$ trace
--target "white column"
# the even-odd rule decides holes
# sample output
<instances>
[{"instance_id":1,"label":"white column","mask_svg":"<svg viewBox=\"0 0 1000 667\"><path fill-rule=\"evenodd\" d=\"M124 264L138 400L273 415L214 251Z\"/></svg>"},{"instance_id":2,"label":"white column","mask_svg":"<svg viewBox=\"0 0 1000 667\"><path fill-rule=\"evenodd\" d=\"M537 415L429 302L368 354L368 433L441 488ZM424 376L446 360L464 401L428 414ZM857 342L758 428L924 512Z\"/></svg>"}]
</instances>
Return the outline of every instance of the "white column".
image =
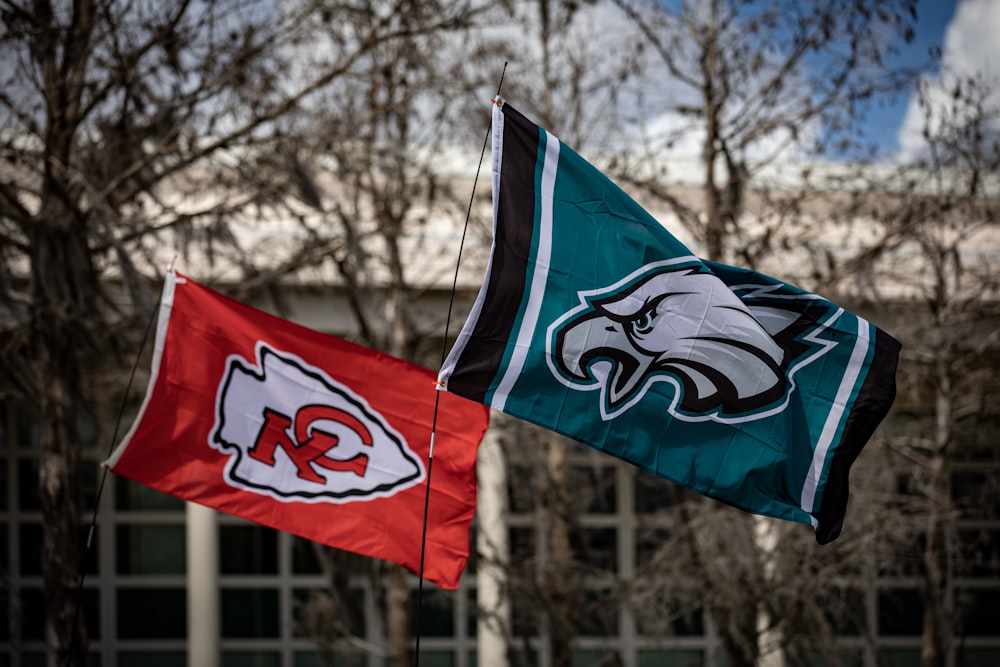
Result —
<instances>
[{"instance_id":1,"label":"white column","mask_svg":"<svg viewBox=\"0 0 1000 667\"><path fill-rule=\"evenodd\" d=\"M760 607L757 614L758 636L758 667L785 667L784 652L782 646L782 637L780 631L771 627L772 620L766 610ZM775 575L775 553L778 543L777 520L757 515L753 515L754 525L755 542L764 560L765 574L770 581Z\"/></svg>"},{"instance_id":2,"label":"white column","mask_svg":"<svg viewBox=\"0 0 1000 667\"><path fill-rule=\"evenodd\" d=\"M217 513L213 509L190 502L186 504L187 603L188 643L188 667L218 667L221 661L220 638L219 539Z\"/></svg>"},{"instance_id":3,"label":"white column","mask_svg":"<svg viewBox=\"0 0 1000 667\"><path fill-rule=\"evenodd\" d=\"M510 632L510 605L507 568L509 561L509 541L507 521L507 467L499 435L504 419L494 412L491 426L485 435L480 446L477 461L478 490L477 513L477 550L479 554L477 572L477 604L478 608L477 633L477 664L481 667L508 667L508 639Z\"/></svg>"}]
</instances>

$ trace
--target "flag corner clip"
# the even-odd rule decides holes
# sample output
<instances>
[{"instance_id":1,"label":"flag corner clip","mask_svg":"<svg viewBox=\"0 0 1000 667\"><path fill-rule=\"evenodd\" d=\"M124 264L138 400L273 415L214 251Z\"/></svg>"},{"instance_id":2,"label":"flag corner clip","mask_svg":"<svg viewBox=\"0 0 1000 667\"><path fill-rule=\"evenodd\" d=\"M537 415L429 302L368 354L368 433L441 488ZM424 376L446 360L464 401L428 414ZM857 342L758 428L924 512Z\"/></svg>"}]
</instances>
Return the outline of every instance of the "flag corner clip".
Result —
<instances>
[{"instance_id":1,"label":"flag corner clip","mask_svg":"<svg viewBox=\"0 0 1000 667\"><path fill-rule=\"evenodd\" d=\"M498 107L502 108L505 103L504 99L498 95L493 98L491 98L491 102Z\"/></svg>"}]
</instances>

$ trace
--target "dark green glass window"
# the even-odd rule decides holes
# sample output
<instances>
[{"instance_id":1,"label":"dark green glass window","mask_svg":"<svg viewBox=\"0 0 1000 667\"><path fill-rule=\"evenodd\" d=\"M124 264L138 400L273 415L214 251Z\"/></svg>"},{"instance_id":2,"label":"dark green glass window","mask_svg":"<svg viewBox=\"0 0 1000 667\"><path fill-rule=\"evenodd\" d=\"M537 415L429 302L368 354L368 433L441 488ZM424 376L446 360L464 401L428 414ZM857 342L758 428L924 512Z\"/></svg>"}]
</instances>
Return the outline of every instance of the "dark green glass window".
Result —
<instances>
[{"instance_id":1,"label":"dark green glass window","mask_svg":"<svg viewBox=\"0 0 1000 667\"><path fill-rule=\"evenodd\" d=\"M960 636L979 637L1000 637L1000 589L986 588L967 588L958 590L955 594L956 611L961 619L961 626L957 632Z\"/></svg>"},{"instance_id":2,"label":"dark green glass window","mask_svg":"<svg viewBox=\"0 0 1000 667\"><path fill-rule=\"evenodd\" d=\"M878 592L878 631L880 636L918 636L922 633L923 623L923 599L917 590L907 589L887 589Z\"/></svg>"},{"instance_id":3,"label":"dark green glass window","mask_svg":"<svg viewBox=\"0 0 1000 667\"><path fill-rule=\"evenodd\" d=\"M141 484L123 478L115 477L114 480L116 509L123 511L180 511L184 509L184 501Z\"/></svg>"},{"instance_id":4,"label":"dark green glass window","mask_svg":"<svg viewBox=\"0 0 1000 667\"><path fill-rule=\"evenodd\" d=\"M118 654L118 667L187 667L187 657L185 652L166 652L158 651L149 653L133 652L124 652Z\"/></svg>"},{"instance_id":5,"label":"dark green glass window","mask_svg":"<svg viewBox=\"0 0 1000 667\"><path fill-rule=\"evenodd\" d=\"M280 634L280 609L278 593L275 589L223 589L221 593L221 606L222 616L221 629L223 638L277 638Z\"/></svg>"},{"instance_id":6,"label":"dark green glass window","mask_svg":"<svg viewBox=\"0 0 1000 667\"><path fill-rule=\"evenodd\" d=\"M42 525L37 523L24 523L19 526L18 533L18 545L21 575L42 575ZM91 553L88 554L85 548L86 536L89 531L89 525L83 525L78 528L79 535L78 540L80 562L86 574L96 574L99 560L97 552L96 538L91 545Z\"/></svg>"},{"instance_id":7,"label":"dark green glass window","mask_svg":"<svg viewBox=\"0 0 1000 667\"><path fill-rule=\"evenodd\" d=\"M454 594L439 590L429 590L425 587L423 595L423 603L420 610L420 630L423 636L434 637L450 637L455 635L454 604ZM417 597L415 589L411 594L410 600L412 616L415 620L417 612Z\"/></svg>"},{"instance_id":8,"label":"dark green glass window","mask_svg":"<svg viewBox=\"0 0 1000 667\"><path fill-rule=\"evenodd\" d=\"M119 574L147 575L152 574L184 574L186 570L186 546L185 527L181 525L117 525L116 530L116 569Z\"/></svg>"},{"instance_id":9,"label":"dark green glass window","mask_svg":"<svg viewBox=\"0 0 1000 667\"><path fill-rule=\"evenodd\" d=\"M638 653L638 667L700 667L705 664L704 653L698 650L643 650Z\"/></svg>"},{"instance_id":10,"label":"dark green glass window","mask_svg":"<svg viewBox=\"0 0 1000 667\"><path fill-rule=\"evenodd\" d=\"M182 588L157 588L122 588L117 591L117 614L118 636L122 639L184 639L187 635L186 591Z\"/></svg>"},{"instance_id":11,"label":"dark green glass window","mask_svg":"<svg viewBox=\"0 0 1000 667\"><path fill-rule=\"evenodd\" d=\"M277 532L272 529L250 525L242 525L234 526L224 525L219 527L220 533L220 570L222 574L276 574L278 569L277 562Z\"/></svg>"}]
</instances>

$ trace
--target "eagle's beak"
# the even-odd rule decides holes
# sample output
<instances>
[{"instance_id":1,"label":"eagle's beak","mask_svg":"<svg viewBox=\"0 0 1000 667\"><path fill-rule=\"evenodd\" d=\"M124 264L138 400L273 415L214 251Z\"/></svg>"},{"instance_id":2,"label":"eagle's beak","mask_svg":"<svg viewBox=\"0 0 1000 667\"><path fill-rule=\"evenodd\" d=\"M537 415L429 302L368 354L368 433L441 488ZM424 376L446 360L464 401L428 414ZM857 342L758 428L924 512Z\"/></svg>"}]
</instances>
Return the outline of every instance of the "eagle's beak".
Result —
<instances>
[{"instance_id":1,"label":"eagle's beak","mask_svg":"<svg viewBox=\"0 0 1000 667\"><path fill-rule=\"evenodd\" d=\"M558 361L564 373L575 381L589 383L599 380L598 376L609 376L608 386L608 396L611 408L628 397L643 380L655 358L636 349L620 323L601 314L593 313L580 319L561 330L556 348L563 351Z\"/></svg>"}]
</instances>

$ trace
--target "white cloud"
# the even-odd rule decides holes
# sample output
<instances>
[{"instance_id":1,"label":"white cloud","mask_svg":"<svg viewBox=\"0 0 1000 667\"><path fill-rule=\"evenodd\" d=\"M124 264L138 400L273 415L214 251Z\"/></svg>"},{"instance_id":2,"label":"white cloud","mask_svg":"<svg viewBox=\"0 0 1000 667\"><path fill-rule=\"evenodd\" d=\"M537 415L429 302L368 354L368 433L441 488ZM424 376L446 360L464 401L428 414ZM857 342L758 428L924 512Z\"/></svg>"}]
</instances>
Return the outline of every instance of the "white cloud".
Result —
<instances>
[{"instance_id":1,"label":"white cloud","mask_svg":"<svg viewBox=\"0 0 1000 667\"><path fill-rule=\"evenodd\" d=\"M941 72L971 76L979 73L988 80L1000 80L1000 40L995 39L1000 26L1000 3L995 0L960 0L945 35L942 53ZM912 159L919 155L925 146L922 134L924 123L924 110L918 107L917 97L913 95L898 134L899 156L903 161ZM949 94L939 74L924 80L931 95L932 107L939 100L943 102Z\"/></svg>"}]
</instances>

